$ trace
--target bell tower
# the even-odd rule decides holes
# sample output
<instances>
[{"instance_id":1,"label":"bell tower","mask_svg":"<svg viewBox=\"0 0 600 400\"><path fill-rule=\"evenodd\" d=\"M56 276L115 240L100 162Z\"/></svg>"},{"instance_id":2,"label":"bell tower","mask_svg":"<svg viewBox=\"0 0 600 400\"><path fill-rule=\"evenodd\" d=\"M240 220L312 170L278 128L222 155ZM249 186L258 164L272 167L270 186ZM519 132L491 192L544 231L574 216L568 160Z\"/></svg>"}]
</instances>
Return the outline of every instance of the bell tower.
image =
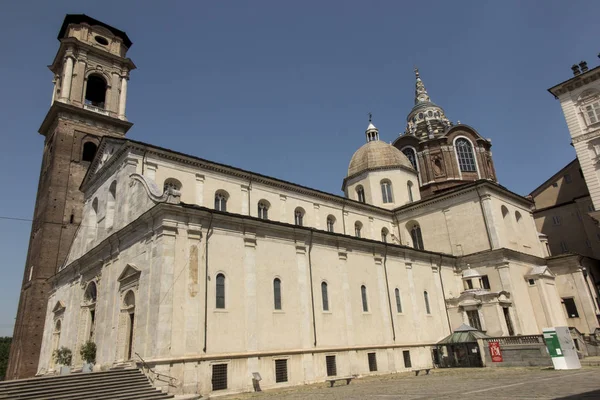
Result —
<instances>
[{"instance_id":1,"label":"bell tower","mask_svg":"<svg viewBox=\"0 0 600 400\"><path fill-rule=\"evenodd\" d=\"M66 16L58 35L59 49L49 69L53 74L53 88L51 106L39 130L45 142L29 246L24 273L7 372L7 379L27 378L36 375L47 308L48 292L51 288L47 281L65 261L75 234L81 222L84 199L79 187L96 152L98 144L103 136L124 136L132 125L126 118L127 85L130 71L136 68L134 63L125 55L132 44L126 33L83 14L72 14Z\"/></svg>"}]
</instances>

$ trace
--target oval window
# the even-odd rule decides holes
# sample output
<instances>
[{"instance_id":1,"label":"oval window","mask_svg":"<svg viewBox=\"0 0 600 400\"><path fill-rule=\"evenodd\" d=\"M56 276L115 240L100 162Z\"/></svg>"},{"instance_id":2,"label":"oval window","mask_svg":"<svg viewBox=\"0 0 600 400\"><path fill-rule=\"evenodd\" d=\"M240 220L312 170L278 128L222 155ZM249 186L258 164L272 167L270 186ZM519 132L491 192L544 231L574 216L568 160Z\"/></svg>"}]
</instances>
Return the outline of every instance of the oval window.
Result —
<instances>
[{"instance_id":1,"label":"oval window","mask_svg":"<svg viewBox=\"0 0 600 400\"><path fill-rule=\"evenodd\" d=\"M423 113L419 113L418 116L419 119L423 119L424 115Z\"/></svg>"},{"instance_id":2,"label":"oval window","mask_svg":"<svg viewBox=\"0 0 600 400\"><path fill-rule=\"evenodd\" d=\"M94 39L100 44L105 46L108 45L108 40L106 38L99 36L95 36L95 38Z\"/></svg>"}]
</instances>

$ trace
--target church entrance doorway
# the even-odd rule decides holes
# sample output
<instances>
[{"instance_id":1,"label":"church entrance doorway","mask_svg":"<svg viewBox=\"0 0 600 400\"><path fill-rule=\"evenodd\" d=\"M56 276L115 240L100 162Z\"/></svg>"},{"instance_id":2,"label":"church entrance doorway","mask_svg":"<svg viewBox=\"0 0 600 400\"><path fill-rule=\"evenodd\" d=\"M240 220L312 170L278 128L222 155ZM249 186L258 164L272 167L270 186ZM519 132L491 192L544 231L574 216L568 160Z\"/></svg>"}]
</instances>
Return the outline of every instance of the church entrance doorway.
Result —
<instances>
[{"instance_id":1,"label":"church entrance doorway","mask_svg":"<svg viewBox=\"0 0 600 400\"><path fill-rule=\"evenodd\" d=\"M121 311L121 324L122 332L121 340L122 356L124 360L131 360L135 353L134 349L135 345L135 295L133 291L129 290L124 297L123 303L123 307Z\"/></svg>"}]
</instances>

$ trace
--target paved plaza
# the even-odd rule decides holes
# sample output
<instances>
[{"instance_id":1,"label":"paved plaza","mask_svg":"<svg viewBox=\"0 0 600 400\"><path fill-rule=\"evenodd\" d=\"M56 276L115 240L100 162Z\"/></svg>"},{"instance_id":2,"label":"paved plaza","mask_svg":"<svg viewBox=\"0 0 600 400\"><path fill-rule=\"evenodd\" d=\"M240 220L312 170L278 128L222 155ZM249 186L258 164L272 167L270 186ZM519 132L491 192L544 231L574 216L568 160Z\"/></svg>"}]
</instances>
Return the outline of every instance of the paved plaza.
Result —
<instances>
[{"instance_id":1,"label":"paved plaza","mask_svg":"<svg viewBox=\"0 0 600 400\"><path fill-rule=\"evenodd\" d=\"M585 367L579 370L561 371L538 368L476 369L461 369L433 370L430 375L415 376L414 373L407 373L366 377L354 380L348 385L340 381L331 389L328 384L322 383L298 387L267 390L263 392L224 396L220 399L270 399L294 400L305 399L361 399L384 400L451 399L472 400L491 399L495 400L514 399L562 399L566 400L585 399L600 399L600 367Z\"/></svg>"}]
</instances>

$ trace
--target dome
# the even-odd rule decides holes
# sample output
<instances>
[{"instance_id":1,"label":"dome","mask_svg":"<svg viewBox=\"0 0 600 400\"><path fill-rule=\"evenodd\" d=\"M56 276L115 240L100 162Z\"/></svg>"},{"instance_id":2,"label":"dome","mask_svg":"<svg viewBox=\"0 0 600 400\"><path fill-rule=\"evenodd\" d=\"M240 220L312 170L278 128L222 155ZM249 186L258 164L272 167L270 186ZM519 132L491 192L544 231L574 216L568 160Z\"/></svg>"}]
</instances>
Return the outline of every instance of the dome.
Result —
<instances>
[{"instance_id":1,"label":"dome","mask_svg":"<svg viewBox=\"0 0 600 400\"><path fill-rule=\"evenodd\" d=\"M480 275L476 270L471 270L473 269L469 268L465 270L464 270L462 274L462 278L465 279L469 279L474 278L481 277L481 273Z\"/></svg>"},{"instance_id":2,"label":"dome","mask_svg":"<svg viewBox=\"0 0 600 400\"><path fill-rule=\"evenodd\" d=\"M376 140L367 143L358 149L353 155L348 168L348 176L352 176L364 171L378 168L403 167L409 168L414 172L414 168L409 160L400 150L393 146L382 141Z\"/></svg>"}]
</instances>

